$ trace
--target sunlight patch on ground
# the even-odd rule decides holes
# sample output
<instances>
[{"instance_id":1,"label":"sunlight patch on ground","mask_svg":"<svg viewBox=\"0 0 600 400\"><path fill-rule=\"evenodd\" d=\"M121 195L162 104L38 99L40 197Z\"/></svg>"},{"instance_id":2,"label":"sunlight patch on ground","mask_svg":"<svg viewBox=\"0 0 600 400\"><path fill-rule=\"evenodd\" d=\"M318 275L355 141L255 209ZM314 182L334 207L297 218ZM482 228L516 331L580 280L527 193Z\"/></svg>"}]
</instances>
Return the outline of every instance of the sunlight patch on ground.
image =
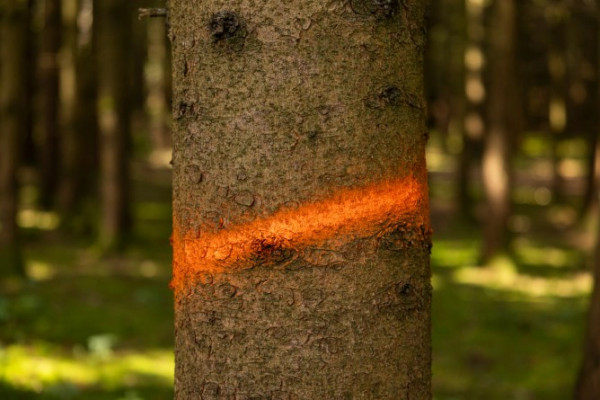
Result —
<instances>
[{"instance_id":1,"label":"sunlight patch on ground","mask_svg":"<svg viewBox=\"0 0 600 400\"><path fill-rule=\"evenodd\" d=\"M592 285L592 277L587 273L581 272L567 278L543 277L521 274L517 270L506 263L497 263L489 267L482 267L478 266L464 267L455 271L453 277L457 283L475 285L485 287L490 289L514 292L533 298L548 297L559 297L563 298L570 297L586 296L590 293Z\"/></svg>"},{"instance_id":2,"label":"sunlight patch on ground","mask_svg":"<svg viewBox=\"0 0 600 400\"><path fill-rule=\"evenodd\" d=\"M476 244L462 240L435 240L433 247L431 257L433 264L439 267L457 267L465 265L470 265L474 264L477 257L479 249Z\"/></svg>"},{"instance_id":3,"label":"sunlight patch on ground","mask_svg":"<svg viewBox=\"0 0 600 400\"><path fill-rule=\"evenodd\" d=\"M0 349L0 380L12 386L41 393L55 390L59 386L66 386L72 391L78 391L90 387L112 388L119 386L131 386L142 383L157 383L167 387L173 384L174 359L172 351L162 350L152 350L141 352L114 353L107 357L99 357L82 349L75 351L70 355L66 355L61 351L40 344L35 346L13 345Z\"/></svg>"},{"instance_id":4,"label":"sunlight patch on ground","mask_svg":"<svg viewBox=\"0 0 600 400\"><path fill-rule=\"evenodd\" d=\"M18 213L17 222L20 228L36 228L42 230L53 230L57 228L60 223L60 219L59 215L55 212L40 211L36 210L26 209L22 210Z\"/></svg>"},{"instance_id":5,"label":"sunlight patch on ground","mask_svg":"<svg viewBox=\"0 0 600 400\"><path fill-rule=\"evenodd\" d=\"M570 267L574 265L574 259L575 255L573 251L568 251L564 249L549 246L537 247L529 245L524 245L520 246L515 246L519 258L523 263L535 265L540 265L559 268L564 267Z\"/></svg>"},{"instance_id":6,"label":"sunlight patch on ground","mask_svg":"<svg viewBox=\"0 0 600 400\"><path fill-rule=\"evenodd\" d=\"M48 263L42 261L34 260L29 260L26 265L27 275L29 278L38 281L47 280L53 278L56 274L56 270L53 266Z\"/></svg>"}]
</instances>

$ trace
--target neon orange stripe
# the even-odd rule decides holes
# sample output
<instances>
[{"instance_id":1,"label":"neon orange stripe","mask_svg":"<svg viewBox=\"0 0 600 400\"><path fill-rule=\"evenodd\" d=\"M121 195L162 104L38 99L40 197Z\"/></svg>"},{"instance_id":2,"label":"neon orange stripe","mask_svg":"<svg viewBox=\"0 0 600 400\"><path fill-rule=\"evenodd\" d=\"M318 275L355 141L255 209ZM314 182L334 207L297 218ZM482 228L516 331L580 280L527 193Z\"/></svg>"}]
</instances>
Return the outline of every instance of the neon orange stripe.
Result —
<instances>
[{"instance_id":1,"label":"neon orange stripe","mask_svg":"<svg viewBox=\"0 0 600 400\"><path fill-rule=\"evenodd\" d=\"M234 264L247 259L256 253L257 246L297 250L333 239L341 244L354 239L371 237L387 232L402 222L428 227L426 200L427 189L425 184L412 177L386 181L362 187L341 190L330 198L303 205L295 209L283 209L266 218L261 218L216 232L203 232L199 237L193 232L183 234L178 231L176 221L173 235L174 261L174 274L171 286L177 290L201 273L222 273L234 268Z\"/></svg>"}]
</instances>

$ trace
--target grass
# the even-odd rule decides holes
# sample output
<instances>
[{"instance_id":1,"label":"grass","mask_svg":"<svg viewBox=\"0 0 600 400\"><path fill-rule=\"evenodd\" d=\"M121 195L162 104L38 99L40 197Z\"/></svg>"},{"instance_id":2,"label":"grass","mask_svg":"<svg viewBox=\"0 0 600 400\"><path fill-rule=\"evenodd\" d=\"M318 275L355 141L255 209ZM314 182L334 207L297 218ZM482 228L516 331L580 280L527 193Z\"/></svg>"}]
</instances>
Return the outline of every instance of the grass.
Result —
<instances>
[{"instance_id":1,"label":"grass","mask_svg":"<svg viewBox=\"0 0 600 400\"><path fill-rule=\"evenodd\" d=\"M102 399L135 400L170 399L173 395L173 334L172 295L168 287L170 272L170 250L168 239L170 233L169 176L165 171L137 173L135 204L136 229L130 247L124 255L108 257L96 256L90 243L83 238L66 236L58 232L56 216L28 211L21 216L25 233L25 252L30 281L0 281L0 399ZM431 181L433 213L436 232L432 258L434 292L433 319L434 394L436 400L499 399L528 399L561 400L569 398L578 366L586 305L591 285L590 277L584 270L585 258L581 250L565 245L566 241L547 227L548 207L536 200L535 187L521 186L516 212L521 218L515 235L513 259L502 259L485 269L476 265L480 243L480 230L475 225L458 221L447 206L453 186L446 173L437 175L434 167ZM533 150L540 151L535 143L528 143Z\"/></svg>"}]
</instances>

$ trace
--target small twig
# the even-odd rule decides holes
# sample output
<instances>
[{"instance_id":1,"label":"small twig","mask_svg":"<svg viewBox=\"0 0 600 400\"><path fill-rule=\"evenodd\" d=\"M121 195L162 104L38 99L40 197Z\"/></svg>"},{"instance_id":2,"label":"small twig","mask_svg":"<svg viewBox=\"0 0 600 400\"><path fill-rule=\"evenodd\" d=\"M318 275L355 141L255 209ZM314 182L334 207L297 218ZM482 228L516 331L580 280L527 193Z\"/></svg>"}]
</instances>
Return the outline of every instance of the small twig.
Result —
<instances>
[{"instance_id":1,"label":"small twig","mask_svg":"<svg viewBox=\"0 0 600 400\"><path fill-rule=\"evenodd\" d=\"M163 18L168 16L168 10L165 8L139 8L138 11L138 19L141 19L145 17L156 18Z\"/></svg>"}]
</instances>

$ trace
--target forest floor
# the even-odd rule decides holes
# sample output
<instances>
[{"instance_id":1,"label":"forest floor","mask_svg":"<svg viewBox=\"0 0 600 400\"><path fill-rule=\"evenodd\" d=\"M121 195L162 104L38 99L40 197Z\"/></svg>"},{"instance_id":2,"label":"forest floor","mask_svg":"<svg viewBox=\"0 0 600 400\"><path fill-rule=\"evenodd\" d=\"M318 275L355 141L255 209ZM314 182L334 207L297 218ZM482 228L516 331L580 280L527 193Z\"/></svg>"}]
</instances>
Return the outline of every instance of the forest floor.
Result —
<instances>
[{"instance_id":1,"label":"forest floor","mask_svg":"<svg viewBox=\"0 0 600 400\"><path fill-rule=\"evenodd\" d=\"M168 287L170 275L170 172L137 165L135 169L134 211L135 231L128 250L120 256L100 256L84 235L64 235L57 230L58 216L25 207L20 216L29 281L7 281L0 284L0 399L86 399L147 400L172 398L173 372L172 295ZM570 397L580 357L586 306L591 284L584 250L585 238L575 223L573 206L554 206L548 199L547 182L535 176L535 171L546 168L536 160L535 143L531 153L519 161L519 184L515 193L513 257L500 259L485 268L476 264L482 236L477 221L465 222L457 217L451 194L455 184L450 170L453 159L433 143L428 154L431 176L432 216L435 231L432 261L434 294L433 317L434 399L439 400L479 399L498 400L562 400Z\"/></svg>"}]
</instances>

